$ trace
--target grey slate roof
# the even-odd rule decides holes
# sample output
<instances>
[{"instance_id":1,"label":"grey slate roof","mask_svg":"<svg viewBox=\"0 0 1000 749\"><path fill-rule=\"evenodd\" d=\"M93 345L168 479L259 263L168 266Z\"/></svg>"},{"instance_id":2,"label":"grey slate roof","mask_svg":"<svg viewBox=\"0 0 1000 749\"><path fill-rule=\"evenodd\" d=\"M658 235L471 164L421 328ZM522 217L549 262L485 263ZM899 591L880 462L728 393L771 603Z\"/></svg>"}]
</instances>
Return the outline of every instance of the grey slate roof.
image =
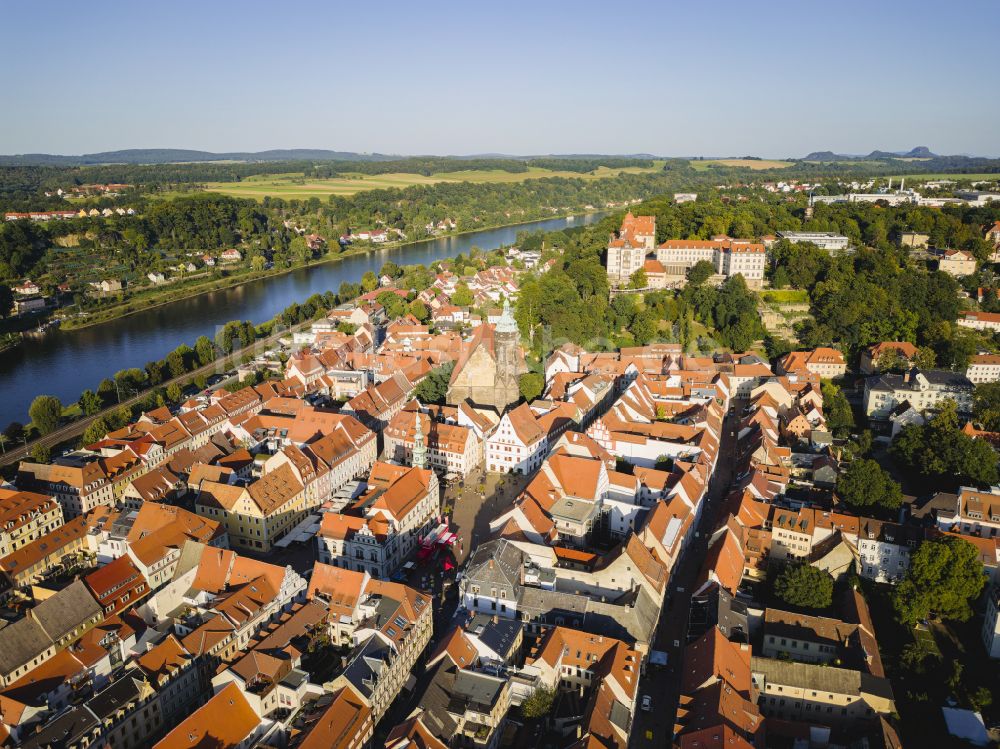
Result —
<instances>
[{"instance_id":1,"label":"grey slate roof","mask_svg":"<svg viewBox=\"0 0 1000 749\"><path fill-rule=\"evenodd\" d=\"M503 618L496 618L482 614L475 614L466 626L466 631L476 635L481 642L503 658L508 658L521 630L521 625L519 621Z\"/></svg>"},{"instance_id":2,"label":"grey slate roof","mask_svg":"<svg viewBox=\"0 0 1000 749\"><path fill-rule=\"evenodd\" d=\"M805 689L856 696L866 693L893 699L893 695L890 682L886 679L873 676L863 672L829 666L796 662L753 656L751 660L751 671L755 674L763 674L767 682Z\"/></svg>"},{"instance_id":3,"label":"grey slate roof","mask_svg":"<svg viewBox=\"0 0 1000 749\"><path fill-rule=\"evenodd\" d=\"M56 642L90 619L103 613L101 607L81 580L76 580L69 586L50 598L38 604L33 610L34 616L42 625L48 635Z\"/></svg>"},{"instance_id":4,"label":"grey slate roof","mask_svg":"<svg viewBox=\"0 0 1000 749\"><path fill-rule=\"evenodd\" d=\"M729 640L739 642L749 642L749 633L747 607L719 585L714 584L702 594L692 598L689 617L688 642L693 641L701 637L708 628L717 627Z\"/></svg>"},{"instance_id":5,"label":"grey slate roof","mask_svg":"<svg viewBox=\"0 0 1000 749\"><path fill-rule=\"evenodd\" d=\"M471 556L467 564L463 585L475 584L488 590L490 586L507 589L513 591L513 598L519 598L524 557L523 552L507 540L502 539L489 541L477 547Z\"/></svg>"},{"instance_id":6,"label":"grey slate roof","mask_svg":"<svg viewBox=\"0 0 1000 749\"><path fill-rule=\"evenodd\" d=\"M386 662L391 654L390 648L380 635L374 635L357 648L343 674L344 678L362 694L366 700L371 698L376 683Z\"/></svg>"},{"instance_id":7,"label":"grey slate roof","mask_svg":"<svg viewBox=\"0 0 1000 749\"><path fill-rule=\"evenodd\" d=\"M563 625L599 635L617 638L629 643L649 643L658 620L660 609L658 602L642 587L614 602L599 602L580 595L529 587L525 587L519 605L520 612L545 623L554 624L557 617L561 617Z\"/></svg>"},{"instance_id":8,"label":"grey slate roof","mask_svg":"<svg viewBox=\"0 0 1000 749\"><path fill-rule=\"evenodd\" d=\"M463 713L465 709L464 705L469 705L478 712L489 713L499 698L506 684L506 680L474 671L459 669L455 675L452 702L452 707L460 707Z\"/></svg>"},{"instance_id":9,"label":"grey slate roof","mask_svg":"<svg viewBox=\"0 0 1000 749\"><path fill-rule=\"evenodd\" d=\"M969 379L960 373L944 370L914 370L908 373L909 381L904 380L908 375L887 373L868 378L866 385L870 390L878 390L893 391L907 389L918 391L919 387L916 378L916 374L923 375L929 384L937 388L946 387L954 389L965 389L972 390L973 385Z\"/></svg>"},{"instance_id":10,"label":"grey slate roof","mask_svg":"<svg viewBox=\"0 0 1000 749\"><path fill-rule=\"evenodd\" d=\"M28 736L21 744L22 749L62 749L74 746L79 739L99 729L100 722L96 716L84 705L69 711L48 723L38 733Z\"/></svg>"},{"instance_id":11,"label":"grey slate roof","mask_svg":"<svg viewBox=\"0 0 1000 749\"><path fill-rule=\"evenodd\" d=\"M9 673L31 660L92 618L101 616L102 609L81 580L77 580L66 588L37 605L23 618L4 628L0 650L0 672Z\"/></svg>"},{"instance_id":12,"label":"grey slate roof","mask_svg":"<svg viewBox=\"0 0 1000 749\"><path fill-rule=\"evenodd\" d=\"M442 661L437 667L428 685L420 699L419 708L424 711L421 717L424 724L433 735L446 741L457 731L458 721L450 712L448 708L451 700L451 688L457 668Z\"/></svg>"}]
</instances>

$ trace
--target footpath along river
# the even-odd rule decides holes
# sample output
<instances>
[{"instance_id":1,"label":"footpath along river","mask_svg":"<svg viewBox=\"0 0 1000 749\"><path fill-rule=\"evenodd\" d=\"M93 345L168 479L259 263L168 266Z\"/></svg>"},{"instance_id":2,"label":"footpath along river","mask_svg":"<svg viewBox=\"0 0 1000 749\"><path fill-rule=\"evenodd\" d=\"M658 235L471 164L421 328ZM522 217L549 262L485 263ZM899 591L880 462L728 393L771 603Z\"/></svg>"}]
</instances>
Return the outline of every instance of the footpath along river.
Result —
<instances>
[{"instance_id":1,"label":"footpath along river","mask_svg":"<svg viewBox=\"0 0 1000 749\"><path fill-rule=\"evenodd\" d=\"M519 230L554 230L584 225L600 220L602 213L575 217L552 219L419 242L395 248L377 250L254 281L239 286L184 299L90 327L65 331L55 330L39 338L27 338L24 343L0 357L0 430L12 421L28 422L27 408L38 394L56 395L65 405L74 402L85 388L95 388L100 380L123 368L140 367L162 357L182 343L192 345L199 335L213 337L217 328L231 320L249 320L260 324L296 301L301 302L316 292L336 291L343 281L358 282L366 271L377 271L389 259L400 265L424 264L465 253L475 246L487 251L513 243Z\"/></svg>"}]
</instances>

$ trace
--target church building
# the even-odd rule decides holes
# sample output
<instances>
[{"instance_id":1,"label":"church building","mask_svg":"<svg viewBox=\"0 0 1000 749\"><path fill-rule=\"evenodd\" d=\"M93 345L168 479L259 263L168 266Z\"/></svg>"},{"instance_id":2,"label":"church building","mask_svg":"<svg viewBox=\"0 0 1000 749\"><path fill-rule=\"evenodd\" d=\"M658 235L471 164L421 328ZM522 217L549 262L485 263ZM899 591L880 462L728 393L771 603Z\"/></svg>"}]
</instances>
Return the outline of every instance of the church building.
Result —
<instances>
[{"instance_id":1,"label":"church building","mask_svg":"<svg viewBox=\"0 0 1000 749\"><path fill-rule=\"evenodd\" d=\"M502 315L495 326L485 323L479 326L469 344L456 364L451 377L447 393L447 403L457 405L467 400L477 407L493 407L499 414L520 399L518 377L527 371L520 345L520 334L510 309L509 302L505 302Z\"/></svg>"}]
</instances>

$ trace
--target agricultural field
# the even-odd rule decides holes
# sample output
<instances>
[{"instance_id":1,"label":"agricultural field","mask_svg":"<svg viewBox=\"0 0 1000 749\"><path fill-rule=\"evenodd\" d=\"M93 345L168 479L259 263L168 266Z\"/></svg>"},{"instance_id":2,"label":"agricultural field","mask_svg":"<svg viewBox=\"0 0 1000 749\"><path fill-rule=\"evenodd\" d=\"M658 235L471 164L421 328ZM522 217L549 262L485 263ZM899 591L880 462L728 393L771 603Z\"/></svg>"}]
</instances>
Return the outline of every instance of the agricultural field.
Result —
<instances>
[{"instance_id":1,"label":"agricultural field","mask_svg":"<svg viewBox=\"0 0 1000 749\"><path fill-rule=\"evenodd\" d=\"M437 173L428 176L410 173L395 173L372 175L356 173L328 179L307 179L299 174L267 175L253 176L239 183L227 182L206 183L205 190L236 197L261 199L266 196L294 199L326 198L332 195L347 196L367 190L397 188L446 182L509 183L548 177L578 178L593 180L615 176L621 173L651 173L662 169L663 162L655 162L653 167L599 168L591 172L582 174L574 172L529 167L527 172L515 173L499 170L473 170Z\"/></svg>"},{"instance_id":2,"label":"agricultural field","mask_svg":"<svg viewBox=\"0 0 1000 749\"><path fill-rule=\"evenodd\" d=\"M904 175L906 180L910 181L915 180L937 180L972 181L1000 181L1000 173L974 173L970 174L956 173L927 173L925 174L908 174ZM895 179L900 179L900 175L892 178Z\"/></svg>"},{"instance_id":3,"label":"agricultural field","mask_svg":"<svg viewBox=\"0 0 1000 749\"><path fill-rule=\"evenodd\" d=\"M691 160L690 163L693 169L697 171L706 171L712 167L716 166L738 168L746 168L752 170L761 170L785 168L791 166L794 162L789 161L746 159L716 159L714 160Z\"/></svg>"}]
</instances>

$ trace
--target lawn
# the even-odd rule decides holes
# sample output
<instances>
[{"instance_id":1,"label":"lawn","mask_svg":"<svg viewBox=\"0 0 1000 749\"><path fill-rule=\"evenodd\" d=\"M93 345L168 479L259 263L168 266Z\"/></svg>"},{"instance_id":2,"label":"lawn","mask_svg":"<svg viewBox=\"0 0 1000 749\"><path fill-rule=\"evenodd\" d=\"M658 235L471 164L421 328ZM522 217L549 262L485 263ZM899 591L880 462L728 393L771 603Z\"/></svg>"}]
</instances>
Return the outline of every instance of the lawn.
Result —
<instances>
[{"instance_id":1,"label":"lawn","mask_svg":"<svg viewBox=\"0 0 1000 749\"><path fill-rule=\"evenodd\" d=\"M623 173L635 174L656 172L662 168L664 162L658 161L651 167L599 168L591 172L582 174L574 172L530 167L527 172L514 173L501 170L472 170L436 173L428 176L409 173L394 173L374 175L355 173L327 179L307 179L299 174L262 175L250 177L241 182L213 182L205 184L205 189L234 197L261 198L268 196L292 199L326 198L332 195L347 196L367 190L409 187L415 185L426 185L444 182L511 183L532 179L551 177L578 178L589 180L603 179ZM163 193L166 198L173 193Z\"/></svg>"},{"instance_id":2,"label":"lawn","mask_svg":"<svg viewBox=\"0 0 1000 749\"><path fill-rule=\"evenodd\" d=\"M756 159L716 159L714 160L691 160L690 165L697 171L706 171L714 166L738 168L746 168L752 170L762 170L782 168L792 166L793 162L787 161Z\"/></svg>"},{"instance_id":3,"label":"lawn","mask_svg":"<svg viewBox=\"0 0 1000 749\"><path fill-rule=\"evenodd\" d=\"M809 304L808 294L806 290L792 289L773 289L760 292L764 302L776 304Z\"/></svg>"}]
</instances>

